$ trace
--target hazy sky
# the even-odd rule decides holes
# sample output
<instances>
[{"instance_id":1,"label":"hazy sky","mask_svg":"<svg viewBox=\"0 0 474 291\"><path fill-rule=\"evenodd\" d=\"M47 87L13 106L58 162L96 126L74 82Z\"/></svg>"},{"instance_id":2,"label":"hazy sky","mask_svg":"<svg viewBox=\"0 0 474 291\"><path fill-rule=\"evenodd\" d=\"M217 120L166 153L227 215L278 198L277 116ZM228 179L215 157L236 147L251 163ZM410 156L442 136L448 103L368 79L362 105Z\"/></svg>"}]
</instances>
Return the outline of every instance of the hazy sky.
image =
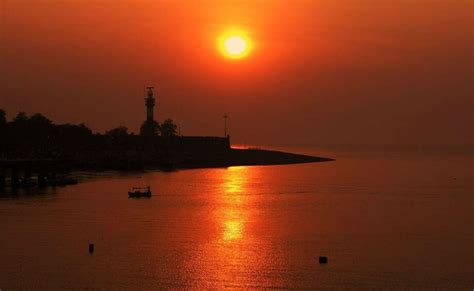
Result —
<instances>
[{"instance_id":1,"label":"hazy sky","mask_svg":"<svg viewBox=\"0 0 474 291\"><path fill-rule=\"evenodd\" d=\"M229 114L229 128L233 143L262 144L474 144L474 14L474 1L406 0L210 1L67 0L60 1L29 0L0 0L0 108L6 109L10 118L20 110L29 113L41 112L58 122L84 122L94 130L100 131L123 124L136 132L145 117L143 86L150 85L156 86L158 98L156 114L159 120L169 117L177 121L184 135L223 135L223 113ZM217 49L216 39L231 26L247 30L256 47L247 58L238 61L225 59Z\"/></svg>"}]
</instances>

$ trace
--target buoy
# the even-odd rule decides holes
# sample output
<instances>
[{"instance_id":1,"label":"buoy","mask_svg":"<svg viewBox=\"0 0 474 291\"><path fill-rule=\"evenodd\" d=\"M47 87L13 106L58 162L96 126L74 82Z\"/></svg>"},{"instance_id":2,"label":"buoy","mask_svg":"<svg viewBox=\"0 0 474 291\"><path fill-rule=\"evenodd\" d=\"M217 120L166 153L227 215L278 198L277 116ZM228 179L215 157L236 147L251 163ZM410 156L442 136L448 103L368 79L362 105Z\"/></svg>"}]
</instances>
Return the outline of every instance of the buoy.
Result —
<instances>
[{"instance_id":1,"label":"buoy","mask_svg":"<svg viewBox=\"0 0 474 291\"><path fill-rule=\"evenodd\" d=\"M320 256L319 259L319 263L322 264L327 264L328 262L328 258L325 256Z\"/></svg>"},{"instance_id":2,"label":"buoy","mask_svg":"<svg viewBox=\"0 0 474 291\"><path fill-rule=\"evenodd\" d=\"M89 253L93 253L94 251L94 244L90 243L89 246Z\"/></svg>"}]
</instances>

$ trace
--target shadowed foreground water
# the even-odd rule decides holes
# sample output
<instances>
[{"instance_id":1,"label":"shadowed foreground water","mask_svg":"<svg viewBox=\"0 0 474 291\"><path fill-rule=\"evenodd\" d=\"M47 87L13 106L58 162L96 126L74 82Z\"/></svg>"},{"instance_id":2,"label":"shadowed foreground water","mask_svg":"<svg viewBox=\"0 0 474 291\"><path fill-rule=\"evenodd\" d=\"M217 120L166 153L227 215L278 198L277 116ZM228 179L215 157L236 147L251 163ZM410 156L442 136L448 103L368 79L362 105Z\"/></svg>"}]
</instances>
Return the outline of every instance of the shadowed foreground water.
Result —
<instances>
[{"instance_id":1,"label":"shadowed foreground water","mask_svg":"<svg viewBox=\"0 0 474 291\"><path fill-rule=\"evenodd\" d=\"M105 174L99 178L89 179L76 186L19 193L15 196L3 195L0 200L0 289L114 289L201 288L241 287L246 288L371 288L443 288L471 290L474 286L474 210L472 154L452 152L405 152L325 151L306 149L306 153L338 158L336 162L278 166L265 166L186 170L168 173L154 172L143 174ZM127 191L131 186L152 185L154 196L150 199L128 199ZM318 265L318 255L329 256L329 265ZM95 254L88 254L88 242L95 243Z\"/></svg>"}]
</instances>

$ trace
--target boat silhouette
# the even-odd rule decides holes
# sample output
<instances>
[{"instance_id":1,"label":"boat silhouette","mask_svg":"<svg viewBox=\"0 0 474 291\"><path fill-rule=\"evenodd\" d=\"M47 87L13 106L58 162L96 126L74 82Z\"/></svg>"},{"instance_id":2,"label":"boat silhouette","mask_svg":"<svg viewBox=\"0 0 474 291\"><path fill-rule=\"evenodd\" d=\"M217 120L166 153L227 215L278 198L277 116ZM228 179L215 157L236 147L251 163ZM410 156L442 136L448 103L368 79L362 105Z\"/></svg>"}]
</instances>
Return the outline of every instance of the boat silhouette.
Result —
<instances>
[{"instance_id":1,"label":"boat silhouette","mask_svg":"<svg viewBox=\"0 0 474 291\"><path fill-rule=\"evenodd\" d=\"M132 187L132 190L128 192L129 198L136 198L147 197L147 198L151 197L152 194L150 186L146 187Z\"/></svg>"}]
</instances>

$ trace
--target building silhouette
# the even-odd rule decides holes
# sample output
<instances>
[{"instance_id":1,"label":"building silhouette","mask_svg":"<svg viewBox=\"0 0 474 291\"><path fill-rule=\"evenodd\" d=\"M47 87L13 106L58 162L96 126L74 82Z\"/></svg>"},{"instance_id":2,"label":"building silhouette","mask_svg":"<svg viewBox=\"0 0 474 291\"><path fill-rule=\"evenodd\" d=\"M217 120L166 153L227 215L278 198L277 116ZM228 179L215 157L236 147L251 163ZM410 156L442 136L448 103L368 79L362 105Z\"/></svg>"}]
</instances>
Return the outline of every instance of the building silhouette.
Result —
<instances>
[{"instance_id":1,"label":"building silhouette","mask_svg":"<svg viewBox=\"0 0 474 291\"><path fill-rule=\"evenodd\" d=\"M147 87L146 98L145 97L146 115L146 119L142 125L140 129L140 135L150 137L157 136L158 134L159 128L159 124L154 119L154 109L156 102L155 103L154 93L153 91L154 87Z\"/></svg>"}]
</instances>

